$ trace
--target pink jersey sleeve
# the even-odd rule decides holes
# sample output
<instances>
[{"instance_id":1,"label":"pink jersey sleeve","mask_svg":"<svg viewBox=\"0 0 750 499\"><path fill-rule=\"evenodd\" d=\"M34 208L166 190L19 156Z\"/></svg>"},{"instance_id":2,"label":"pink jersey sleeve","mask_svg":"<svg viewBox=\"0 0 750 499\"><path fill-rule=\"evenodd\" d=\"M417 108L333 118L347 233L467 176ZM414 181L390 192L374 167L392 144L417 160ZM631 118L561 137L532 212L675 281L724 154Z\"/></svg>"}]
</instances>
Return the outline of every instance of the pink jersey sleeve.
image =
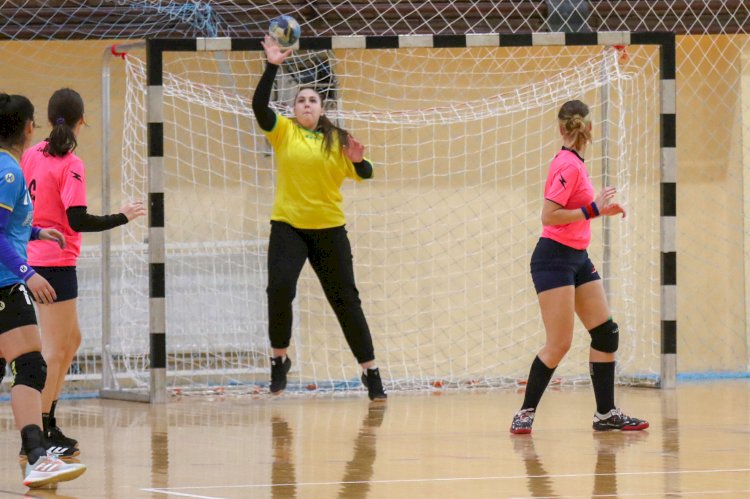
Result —
<instances>
[{"instance_id":1,"label":"pink jersey sleeve","mask_svg":"<svg viewBox=\"0 0 750 499\"><path fill-rule=\"evenodd\" d=\"M77 157L75 157L65 166L61 179L60 194L62 203L65 210L73 206L87 206L85 179L85 171L83 162Z\"/></svg>"},{"instance_id":2,"label":"pink jersey sleeve","mask_svg":"<svg viewBox=\"0 0 750 499\"><path fill-rule=\"evenodd\" d=\"M575 192L578 185L580 171L576 166L569 163L562 163L550 172L550 177L547 182L544 195L545 199L552 201L561 206L566 207L571 195Z\"/></svg>"}]
</instances>

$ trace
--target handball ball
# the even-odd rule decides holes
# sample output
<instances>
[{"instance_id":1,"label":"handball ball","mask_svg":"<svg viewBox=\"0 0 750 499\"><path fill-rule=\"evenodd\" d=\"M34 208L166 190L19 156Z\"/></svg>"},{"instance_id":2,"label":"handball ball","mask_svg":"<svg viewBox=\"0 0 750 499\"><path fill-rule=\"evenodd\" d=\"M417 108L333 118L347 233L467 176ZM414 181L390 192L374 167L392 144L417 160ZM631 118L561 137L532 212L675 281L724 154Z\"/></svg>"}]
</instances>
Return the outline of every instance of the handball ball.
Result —
<instances>
[{"instance_id":1,"label":"handball ball","mask_svg":"<svg viewBox=\"0 0 750 499\"><path fill-rule=\"evenodd\" d=\"M299 24L293 17L286 15L281 15L271 20L269 28L269 33L271 37L275 39L278 44L283 47L292 47L299 39L301 30Z\"/></svg>"}]
</instances>

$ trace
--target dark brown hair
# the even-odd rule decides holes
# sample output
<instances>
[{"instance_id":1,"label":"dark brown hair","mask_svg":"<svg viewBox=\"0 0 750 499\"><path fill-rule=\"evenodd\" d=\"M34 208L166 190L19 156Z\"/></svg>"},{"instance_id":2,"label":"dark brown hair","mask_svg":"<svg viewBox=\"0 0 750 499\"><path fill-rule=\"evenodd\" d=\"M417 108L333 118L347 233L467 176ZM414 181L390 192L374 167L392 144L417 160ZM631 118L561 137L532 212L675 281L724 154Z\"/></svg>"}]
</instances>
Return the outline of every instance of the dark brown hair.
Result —
<instances>
[{"instance_id":1,"label":"dark brown hair","mask_svg":"<svg viewBox=\"0 0 750 499\"><path fill-rule=\"evenodd\" d=\"M80 95L74 89L64 88L53 93L48 104L48 121L53 125L43 153L56 157L62 157L76 149L77 141L73 130L77 123L83 118L84 110L84 104Z\"/></svg>"},{"instance_id":2,"label":"dark brown hair","mask_svg":"<svg viewBox=\"0 0 750 499\"><path fill-rule=\"evenodd\" d=\"M27 97L20 95L9 95L4 93L0 93L0 146L7 148L23 145L25 140L24 131L29 121L34 121L34 106Z\"/></svg>"},{"instance_id":3,"label":"dark brown hair","mask_svg":"<svg viewBox=\"0 0 750 499\"><path fill-rule=\"evenodd\" d=\"M558 119L560 124L563 128L566 136L570 137L574 140L574 144L573 148L577 151L581 151L587 143L591 141L592 136L590 128L589 108L586 104L579 100L572 100L563 104L558 113Z\"/></svg>"}]
</instances>

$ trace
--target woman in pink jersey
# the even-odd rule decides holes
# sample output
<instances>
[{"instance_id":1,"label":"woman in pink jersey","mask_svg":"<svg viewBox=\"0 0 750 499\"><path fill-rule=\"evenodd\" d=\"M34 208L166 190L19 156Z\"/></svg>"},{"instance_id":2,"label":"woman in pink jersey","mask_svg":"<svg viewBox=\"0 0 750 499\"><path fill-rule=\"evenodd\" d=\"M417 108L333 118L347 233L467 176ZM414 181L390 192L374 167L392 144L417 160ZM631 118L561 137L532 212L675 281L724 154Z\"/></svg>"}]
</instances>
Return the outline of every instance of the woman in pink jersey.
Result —
<instances>
[{"instance_id":1,"label":"woman in pink jersey","mask_svg":"<svg viewBox=\"0 0 750 499\"><path fill-rule=\"evenodd\" d=\"M593 421L594 431L621 430L625 431L642 430L649 426L648 422L624 415L614 403L615 356L618 346L619 330L612 318L601 279L586 251L591 237L591 219L601 216L625 215L624 207L611 201L617 192L614 187L606 187L596 196L583 157L587 145L591 140L592 129L588 106L581 101L573 100L565 103L558 112L558 120L563 146L551 163L545 187L542 215L543 232L531 258L531 273L537 294L546 331L546 342L532 363L522 407L514 416L510 429L511 434L525 434L531 432L536 409L554 371L571 346L576 313L591 335L589 366L597 406Z\"/></svg>"},{"instance_id":2,"label":"woman in pink jersey","mask_svg":"<svg viewBox=\"0 0 750 499\"><path fill-rule=\"evenodd\" d=\"M76 455L77 440L66 437L60 430L55 419L55 408L65 377L81 341L81 334L77 314L78 288L76 266L81 246L82 232L98 232L122 225L145 213L143 202L132 202L123 206L119 213L102 216L87 214L87 207L84 163L74 154L80 129L84 122L84 105L81 96L73 90L65 88L55 92L48 102L48 119L52 127L49 137L27 150L22 159L22 166L34 207L34 224L41 227L54 228L63 233L66 243L64 249L47 241L33 241L28 246L29 262L36 271L47 279L56 291L57 297L53 304L38 304L43 347L42 352L48 367L46 384L42 394L43 425L46 436L51 443L68 449L65 455Z\"/></svg>"}]
</instances>

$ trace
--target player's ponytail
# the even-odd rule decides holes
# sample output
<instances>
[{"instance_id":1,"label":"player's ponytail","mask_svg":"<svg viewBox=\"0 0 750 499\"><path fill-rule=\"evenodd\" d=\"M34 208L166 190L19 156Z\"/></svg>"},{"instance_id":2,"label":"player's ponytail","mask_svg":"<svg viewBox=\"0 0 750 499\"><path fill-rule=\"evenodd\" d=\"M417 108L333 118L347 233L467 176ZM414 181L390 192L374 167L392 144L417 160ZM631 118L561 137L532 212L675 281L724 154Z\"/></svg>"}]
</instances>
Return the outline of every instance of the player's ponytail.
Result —
<instances>
[{"instance_id":1,"label":"player's ponytail","mask_svg":"<svg viewBox=\"0 0 750 499\"><path fill-rule=\"evenodd\" d=\"M589 109L587 105L579 100L573 100L565 103L560 109L558 113L558 119L560 124L563 128L565 134L574 140L573 150L582 151L584 147L592 138L590 127Z\"/></svg>"},{"instance_id":2,"label":"player's ponytail","mask_svg":"<svg viewBox=\"0 0 750 499\"><path fill-rule=\"evenodd\" d=\"M74 90L65 88L55 91L48 102L48 119L52 127L44 152L51 156L62 157L76 149L77 143L74 128L83 118L84 106L81 96Z\"/></svg>"},{"instance_id":3,"label":"player's ponytail","mask_svg":"<svg viewBox=\"0 0 750 499\"><path fill-rule=\"evenodd\" d=\"M24 132L26 126L29 121L34 121L34 106L25 96L0 93L0 146L7 149L17 147L24 144L25 139Z\"/></svg>"}]
</instances>

